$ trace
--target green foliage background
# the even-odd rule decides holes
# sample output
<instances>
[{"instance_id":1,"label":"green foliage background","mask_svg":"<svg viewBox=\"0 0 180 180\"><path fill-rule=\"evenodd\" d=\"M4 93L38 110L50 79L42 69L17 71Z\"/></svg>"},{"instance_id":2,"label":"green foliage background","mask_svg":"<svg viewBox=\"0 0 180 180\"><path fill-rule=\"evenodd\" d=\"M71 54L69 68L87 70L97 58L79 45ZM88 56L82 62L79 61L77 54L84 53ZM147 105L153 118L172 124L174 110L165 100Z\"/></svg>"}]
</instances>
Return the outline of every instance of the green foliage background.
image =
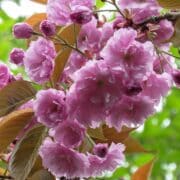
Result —
<instances>
[{"instance_id":1,"label":"green foliage background","mask_svg":"<svg viewBox=\"0 0 180 180\"><path fill-rule=\"evenodd\" d=\"M151 117L147 120L143 127L141 127L139 131L133 133L132 135L141 142L141 143L146 149L154 151L152 154L143 154L145 153L138 154L131 154L127 155L127 161L124 166L116 170L113 175L107 175L102 178L96 178L98 179L117 180L121 178L130 179L130 175L134 172L136 168L151 160L155 155L156 161L153 169L151 178L154 180L165 180L163 179L172 180L180 180L180 91L174 88L169 95L164 101L162 111ZM14 19L11 18L2 10L1 5L2 0L0 0L0 59L6 63L8 63L8 55L10 51L13 47L18 47L25 48L25 42L20 40L15 40L12 35L11 30L14 23L22 20L24 18ZM180 56L177 49L172 47L171 51L173 55ZM17 74L19 72L23 72L23 69L14 69L13 72ZM97 1L98 7L102 7L104 3ZM180 60L177 60L177 64L179 64ZM16 0L17 3L20 2Z\"/></svg>"}]
</instances>

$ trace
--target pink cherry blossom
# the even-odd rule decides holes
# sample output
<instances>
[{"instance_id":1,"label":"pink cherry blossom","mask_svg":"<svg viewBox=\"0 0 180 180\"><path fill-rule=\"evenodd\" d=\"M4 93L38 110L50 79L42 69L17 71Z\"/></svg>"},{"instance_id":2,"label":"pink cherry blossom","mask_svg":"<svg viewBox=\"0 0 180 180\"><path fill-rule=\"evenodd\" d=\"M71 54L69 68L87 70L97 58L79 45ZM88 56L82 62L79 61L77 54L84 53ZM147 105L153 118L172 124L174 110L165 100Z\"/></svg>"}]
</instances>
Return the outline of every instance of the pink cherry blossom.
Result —
<instances>
[{"instance_id":1,"label":"pink cherry blossom","mask_svg":"<svg viewBox=\"0 0 180 180\"><path fill-rule=\"evenodd\" d=\"M121 95L121 85L122 71L114 71L103 61L92 61L85 64L85 66L75 73L74 79L74 83L71 87L67 95L67 100L69 111L69 117L76 119L81 123L85 125L95 126L99 124L106 116L106 112L112 105Z\"/></svg>"},{"instance_id":2,"label":"pink cherry blossom","mask_svg":"<svg viewBox=\"0 0 180 180\"><path fill-rule=\"evenodd\" d=\"M119 30L115 32L113 36L110 38L105 47L101 52L101 56L104 58L107 63L113 66L121 66L126 75L127 76L134 79L142 79L148 74L146 73L152 72L153 68L153 63L155 59L155 58L152 53L153 51L153 47L152 43L148 42L144 43L141 43L135 40L136 36L137 38L137 33L135 30L131 29L125 29L125 28Z\"/></svg>"},{"instance_id":3,"label":"pink cherry blossom","mask_svg":"<svg viewBox=\"0 0 180 180\"><path fill-rule=\"evenodd\" d=\"M61 177L65 176L67 178L72 178L79 177L79 178L88 176L87 175L86 170L89 166L89 163L87 157L83 154L79 153L76 151L68 148L57 143L52 142L50 139L46 139L40 149L40 155L42 158L43 162L43 166L47 168L51 173L57 177Z\"/></svg>"},{"instance_id":4,"label":"pink cherry blossom","mask_svg":"<svg viewBox=\"0 0 180 180\"><path fill-rule=\"evenodd\" d=\"M54 66L54 59L56 55L54 44L52 42L41 37L40 37L35 41L31 42L30 46L26 52L24 62L25 69L29 77L34 81L41 84L48 81L52 73Z\"/></svg>"},{"instance_id":5,"label":"pink cherry blossom","mask_svg":"<svg viewBox=\"0 0 180 180\"><path fill-rule=\"evenodd\" d=\"M172 76L167 73L163 73L162 75L156 74L151 74L148 78L148 79L144 81L142 85L143 87L142 95L150 97L153 101L158 102L159 102L162 97L166 95L172 86Z\"/></svg>"},{"instance_id":6,"label":"pink cherry blossom","mask_svg":"<svg viewBox=\"0 0 180 180\"><path fill-rule=\"evenodd\" d=\"M76 121L62 121L64 122L60 123L59 124L55 130L55 132L54 137L56 141L65 146L69 148L73 148L79 146L84 138L85 134L85 128Z\"/></svg>"},{"instance_id":7,"label":"pink cherry blossom","mask_svg":"<svg viewBox=\"0 0 180 180\"><path fill-rule=\"evenodd\" d=\"M100 45L101 33L100 29L97 28L97 21L94 17L91 21L83 26L80 32L78 40L78 45L83 51L87 51L91 54L99 52L100 48Z\"/></svg>"},{"instance_id":8,"label":"pink cherry blossom","mask_svg":"<svg viewBox=\"0 0 180 180\"><path fill-rule=\"evenodd\" d=\"M173 36L174 32L174 28L171 22L167 20L163 20L158 24L159 28L155 31L156 35L156 38L155 36L154 42L157 44L161 44L166 42Z\"/></svg>"},{"instance_id":9,"label":"pink cherry blossom","mask_svg":"<svg viewBox=\"0 0 180 180\"><path fill-rule=\"evenodd\" d=\"M90 177L91 176L98 176L102 175L103 172L108 171L113 171L119 166L123 164L124 160L124 156L123 152L125 149L124 145L120 144L121 143L117 144L112 143L108 149L107 144L98 144L94 147L94 151L95 155L89 154L88 157L90 165L89 170Z\"/></svg>"},{"instance_id":10,"label":"pink cherry blossom","mask_svg":"<svg viewBox=\"0 0 180 180\"><path fill-rule=\"evenodd\" d=\"M121 100L115 104L109 112L109 115L107 119L107 124L111 127L113 127L117 129L117 131L120 131L122 126L124 125L129 126L135 125L136 126L143 123L146 119L149 116L155 112L154 106L154 102L149 98L145 96L141 96L139 95L137 96L123 96Z\"/></svg>"},{"instance_id":11,"label":"pink cherry blossom","mask_svg":"<svg viewBox=\"0 0 180 180\"><path fill-rule=\"evenodd\" d=\"M71 77L69 78L73 78L73 74L83 66L85 65L85 63L89 60L78 52L74 51L73 51L70 56L68 60L68 63L64 71L65 75Z\"/></svg>"},{"instance_id":12,"label":"pink cherry blossom","mask_svg":"<svg viewBox=\"0 0 180 180\"><path fill-rule=\"evenodd\" d=\"M72 23L72 21L70 15L74 12L78 13L77 12L77 8L80 9L85 8L89 10L91 10L94 4L94 0L59 0L49 0L47 4L47 11L48 19L54 23L58 25L66 25ZM80 13L83 10L79 10Z\"/></svg>"},{"instance_id":13,"label":"pink cherry blossom","mask_svg":"<svg viewBox=\"0 0 180 180\"><path fill-rule=\"evenodd\" d=\"M39 91L36 97L37 98L34 103L34 105L33 107L38 121L49 127L54 127L60 122L64 120L66 120L67 115L66 108L65 95L63 91L59 91L54 89L50 89L46 90L43 90Z\"/></svg>"},{"instance_id":14,"label":"pink cherry blossom","mask_svg":"<svg viewBox=\"0 0 180 180\"><path fill-rule=\"evenodd\" d=\"M1 63L0 64L0 89L6 86L9 82L11 77L10 72L8 68L5 64Z\"/></svg>"},{"instance_id":15,"label":"pink cherry blossom","mask_svg":"<svg viewBox=\"0 0 180 180\"><path fill-rule=\"evenodd\" d=\"M124 10L124 9L128 9L131 13L132 19L134 23L138 24L142 22L150 17L157 15L158 15L161 8L159 7L157 2L154 0L134 0L136 1L130 0L119 0L119 7Z\"/></svg>"}]
</instances>

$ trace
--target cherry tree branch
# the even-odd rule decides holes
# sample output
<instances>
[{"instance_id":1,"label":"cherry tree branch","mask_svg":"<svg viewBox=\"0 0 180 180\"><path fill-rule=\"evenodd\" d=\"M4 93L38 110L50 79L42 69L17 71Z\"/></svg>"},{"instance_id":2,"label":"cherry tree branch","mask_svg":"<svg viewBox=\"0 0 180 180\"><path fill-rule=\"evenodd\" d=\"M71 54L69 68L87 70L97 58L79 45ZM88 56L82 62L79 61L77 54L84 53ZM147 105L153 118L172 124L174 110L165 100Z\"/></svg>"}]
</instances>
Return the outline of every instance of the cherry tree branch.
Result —
<instances>
[{"instance_id":1,"label":"cherry tree branch","mask_svg":"<svg viewBox=\"0 0 180 180\"><path fill-rule=\"evenodd\" d=\"M135 24L139 26L144 26L148 24L149 23L156 24L160 22L161 20L165 20L166 19L170 21L174 21L178 19L179 17L180 19L180 12L169 12L171 13L167 13L163 15L157 16L153 16L147 19L141 23L139 24Z\"/></svg>"},{"instance_id":2,"label":"cherry tree branch","mask_svg":"<svg viewBox=\"0 0 180 180\"><path fill-rule=\"evenodd\" d=\"M4 176L0 175L0 179L4 180L11 179L11 180L14 179L10 176Z\"/></svg>"}]
</instances>

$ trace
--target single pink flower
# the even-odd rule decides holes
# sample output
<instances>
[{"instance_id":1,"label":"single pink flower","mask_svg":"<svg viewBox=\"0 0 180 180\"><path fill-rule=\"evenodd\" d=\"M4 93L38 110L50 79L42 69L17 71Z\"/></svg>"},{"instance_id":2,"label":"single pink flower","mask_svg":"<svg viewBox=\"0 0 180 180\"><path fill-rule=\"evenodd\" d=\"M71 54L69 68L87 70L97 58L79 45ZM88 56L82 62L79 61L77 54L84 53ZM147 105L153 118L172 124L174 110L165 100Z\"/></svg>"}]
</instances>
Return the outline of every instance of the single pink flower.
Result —
<instances>
[{"instance_id":1,"label":"single pink flower","mask_svg":"<svg viewBox=\"0 0 180 180\"><path fill-rule=\"evenodd\" d=\"M24 63L25 69L29 77L34 81L40 84L44 83L48 81L52 73L54 66L54 59L56 55L56 53L54 45L52 42L44 38L40 37L35 41L32 41L29 48L28 49L25 54Z\"/></svg>"},{"instance_id":2,"label":"single pink flower","mask_svg":"<svg viewBox=\"0 0 180 180\"><path fill-rule=\"evenodd\" d=\"M125 149L124 145L120 144L121 143L117 144L112 143L109 148L108 148L107 144L97 144L94 148L94 155L90 154L88 154L88 157L90 165L89 170L88 170L91 177L94 177L102 175L103 172L109 171L113 171L119 166L123 164L125 158L123 152Z\"/></svg>"},{"instance_id":3,"label":"single pink flower","mask_svg":"<svg viewBox=\"0 0 180 180\"><path fill-rule=\"evenodd\" d=\"M66 108L65 95L63 91L59 91L54 89L49 89L47 90L43 90L39 91L34 102L34 106L33 106L38 122L39 122L47 126L48 127L54 127L60 122L66 120L67 115Z\"/></svg>"},{"instance_id":4,"label":"single pink flower","mask_svg":"<svg viewBox=\"0 0 180 180\"><path fill-rule=\"evenodd\" d=\"M43 162L43 166L48 169L51 173L57 177L63 177L63 176L67 178L75 178L77 177L82 178L87 176L86 170L89 166L89 163L86 156L83 154L77 152L77 151L70 149L57 143L52 142L52 141L48 139L44 141L44 142L40 149L40 155L42 158Z\"/></svg>"},{"instance_id":5,"label":"single pink flower","mask_svg":"<svg viewBox=\"0 0 180 180\"><path fill-rule=\"evenodd\" d=\"M78 147L82 142L85 136L85 128L76 121L63 121L62 123L58 123L60 124L55 128L55 132L54 137L56 141L57 142L69 148L71 148Z\"/></svg>"}]
</instances>

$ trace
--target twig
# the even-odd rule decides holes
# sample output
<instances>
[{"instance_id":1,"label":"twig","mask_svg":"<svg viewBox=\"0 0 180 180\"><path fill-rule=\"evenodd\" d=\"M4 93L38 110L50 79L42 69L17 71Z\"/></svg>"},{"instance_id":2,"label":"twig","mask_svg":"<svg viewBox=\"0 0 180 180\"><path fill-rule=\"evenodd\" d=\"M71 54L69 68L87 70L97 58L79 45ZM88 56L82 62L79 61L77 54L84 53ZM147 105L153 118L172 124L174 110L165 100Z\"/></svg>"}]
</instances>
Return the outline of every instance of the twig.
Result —
<instances>
[{"instance_id":1,"label":"twig","mask_svg":"<svg viewBox=\"0 0 180 180\"><path fill-rule=\"evenodd\" d=\"M116 3L116 1L114 0L113 3L116 8L121 15L124 19L128 19L126 17L120 9Z\"/></svg>"},{"instance_id":2,"label":"twig","mask_svg":"<svg viewBox=\"0 0 180 180\"><path fill-rule=\"evenodd\" d=\"M98 10L95 10L94 13L105 12L118 12L118 10L114 9L108 9L110 10L106 9L102 9Z\"/></svg>"},{"instance_id":3,"label":"twig","mask_svg":"<svg viewBox=\"0 0 180 180\"><path fill-rule=\"evenodd\" d=\"M68 47L78 52L84 56L86 55L81 51L81 50L76 47L74 47L74 46L70 44L65 40L59 36L57 36L58 40L59 40L61 45ZM60 42L63 41L63 43Z\"/></svg>"},{"instance_id":4,"label":"twig","mask_svg":"<svg viewBox=\"0 0 180 180\"><path fill-rule=\"evenodd\" d=\"M52 40L56 40L60 45L68 47L78 52L82 55L85 56L85 55L81 50L76 47L74 47L74 46L70 44L65 40L59 36L55 36L57 37L51 37ZM44 36L42 34L37 32L34 32L31 34L39 36Z\"/></svg>"},{"instance_id":5,"label":"twig","mask_svg":"<svg viewBox=\"0 0 180 180\"><path fill-rule=\"evenodd\" d=\"M174 21L178 19L179 17L180 19L180 12L170 12L172 13L168 13L163 15L157 16L153 16L147 19L141 23L139 24L135 24L138 26L144 26L149 23L156 24L160 22L162 20L166 19L170 21Z\"/></svg>"},{"instance_id":6,"label":"twig","mask_svg":"<svg viewBox=\"0 0 180 180\"><path fill-rule=\"evenodd\" d=\"M10 176L4 176L0 175L0 179L5 180L10 179L14 179Z\"/></svg>"},{"instance_id":7,"label":"twig","mask_svg":"<svg viewBox=\"0 0 180 180\"><path fill-rule=\"evenodd\" d=\"M112 5L114 5L114 6L117 10L117 12L119 12L121 16L125 19L127 19L120 9L116 3L116 1L115 0L111 1L105 0L104 2L108 3Z\"/></svg>"}]
</instances>

